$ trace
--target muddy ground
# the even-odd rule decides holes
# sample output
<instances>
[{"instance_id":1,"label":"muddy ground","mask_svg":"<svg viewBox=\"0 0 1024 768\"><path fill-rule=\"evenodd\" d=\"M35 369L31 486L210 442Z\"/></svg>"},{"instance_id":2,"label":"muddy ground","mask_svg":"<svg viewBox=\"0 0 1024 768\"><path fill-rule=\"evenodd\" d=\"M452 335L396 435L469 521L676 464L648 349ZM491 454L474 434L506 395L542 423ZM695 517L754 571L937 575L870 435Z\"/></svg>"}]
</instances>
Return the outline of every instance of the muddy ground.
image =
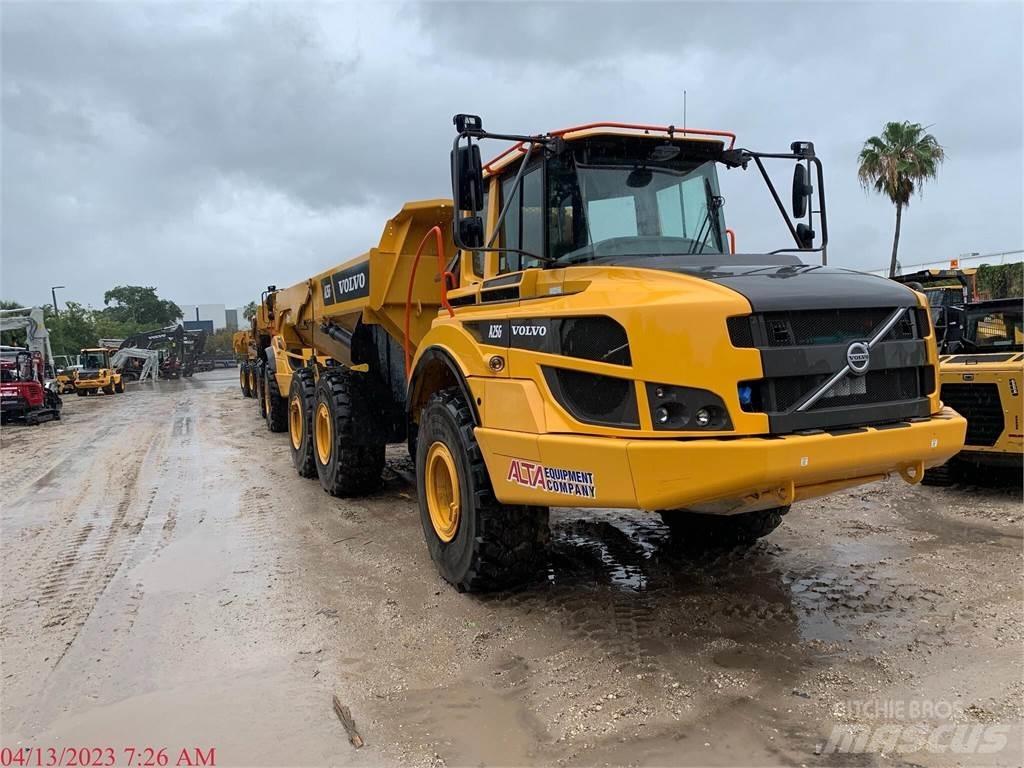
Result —
<instances>
[{"instance_id":1,"label":"muddy ground","mask_svg":"<svg viewBox=\"0 0 1024 768\"><path fill-rule=\"evenodd\" d=\"M368 499L336 500L293 472L283 434L269 434L239 390L232 370L183 381L131 387L126 395L67 398L64 422L2 431L2 588L0 742L7 747L112 748L123 763L127 748L167 748L172 766L183 748L215 749L218 765L879 765L1022 764L1022 508L1019 488L931 490L891 480L795 507L777 532L747 552L693 558L676 555L659 520L638 512L561 511L553 516L553 545L548 579L517 593L478 597L459 594L439 579L426 551L404 451L394 449L386 488ZM869 726L981 728L982 744L1006 742L995 754L974 746L952 751L947 730L934 748L828 747L834 727ZM350 707L367 746L353 750L330 704L333 694Z\"/></svg>"}]
</instances>

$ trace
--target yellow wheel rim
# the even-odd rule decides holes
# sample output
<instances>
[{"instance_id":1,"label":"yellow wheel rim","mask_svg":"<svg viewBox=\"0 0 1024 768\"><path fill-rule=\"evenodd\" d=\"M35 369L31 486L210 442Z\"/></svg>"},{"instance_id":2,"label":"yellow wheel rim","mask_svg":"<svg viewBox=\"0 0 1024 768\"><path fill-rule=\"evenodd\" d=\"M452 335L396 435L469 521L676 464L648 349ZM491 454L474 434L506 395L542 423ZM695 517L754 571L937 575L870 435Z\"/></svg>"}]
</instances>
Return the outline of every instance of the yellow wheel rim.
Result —
<instances>
[{"instance_id":1,"label":"yellow wheel rim","mask_svg":"<svg viewBox=\"0 0 1024 768\"><path fill-rule=\"evenodd\" d=\"M250 390L254 392L256 391L256 385L255 372L250 370L248 375L249 377L249 382Z\"/></svg>"},{"instance_id":2,"label":"yellow wheel rim","mask_svg":"<svg viewBox=\"0 0 1024 768\"><path fill-rule=\"evenodd\" d=\"M447 543L454 539L459 526L461 509L458 476L453 456L447 446L441 442L435 442L429 448L426 460L426 472L425 481L426 498L431 521L438 538Z\"/></svg>"},{"instance_id":3,"label":"yellow wheel rim","mask_svg":"<svg viewBox=\"0 0 1024 768\"><path fill-rule=\"evenodd\" d=\"M290 400L289 407L289 429L292 445L295 450L300 450L303 434L302 406L297 395Z\"/></svg>"},{"instance_id":4,"label":"yellow wheel rim","mask_svg":"<svg viewBox=\"0 0 1024 768\"><path fill-rule=\"evenodd\" d=\"M241 368L240 373L240 386L246 387L247 383L247 378L245 370Z\"/></svg>"},{"instance_id":5,"label":"yellow wheel rim","mask_svg":"<svg viewBox=\"0 0 1024 768\"><path fill-rule=\"evenodd\" d=\"M315 427L314 431L317 456L321 465L326 466L330 461L332 449L332 427L330 411L325 403L319 403L315 415Z\"/></svg>"},{"instance_id":6,"label":"yellow wheel rim","mask_svg":"<svg viewBox=\"0 0 1024 768\"><path fill-rule=\"evenodd\" d=\"M265 381L264 386L264 404L265 410L269 415L271 408L270 391L269 386Z\"/></svg>"}]
</instances>

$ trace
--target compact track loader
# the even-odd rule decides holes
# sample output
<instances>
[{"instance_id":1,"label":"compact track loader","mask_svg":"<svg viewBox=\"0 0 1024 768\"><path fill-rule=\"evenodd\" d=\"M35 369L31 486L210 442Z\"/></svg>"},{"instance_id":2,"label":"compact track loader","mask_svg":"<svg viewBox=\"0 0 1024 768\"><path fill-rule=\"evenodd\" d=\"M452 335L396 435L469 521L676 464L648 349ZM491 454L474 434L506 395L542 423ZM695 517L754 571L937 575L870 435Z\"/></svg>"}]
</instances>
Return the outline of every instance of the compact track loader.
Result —
<instances>
[{"instance_id":1,"label":"compact track loader","mask_svg":"<svg viewBox=\"0 0 1024 768\"><path fill-rule=\"evenodd\" d=\"M731 545L751 542L776 528L792 503L896 474L913 483L962 449L966 422L938 400L936 342L924 297L887 279L801 262L797 254L826 254L827 227L822 168L810 142L795 142L787 153L762 153L736 148L733 133L614 123L591 124L534 136L487 133L476 116L458 115L451 159L453 198L408 203L386 225L376 248L291 286L264 294L261 305L270 339L260 353L266 365L262 399L269 429L287 431L294 467L334 495L365 495L380 486L386 444L406 442L415 461L421 521L430 553L444 578L465 591L501 588L532 578L545 562L549 507L636 508L660 513L676 542ZM771 253L737 254L719 190L718 171L759 174L794 243ZM794 164L791 207L784 204L764 166L779 159ZM478 142L493 139L512 143L507 150L483 165Z\"/></svg>"}]
</instances>

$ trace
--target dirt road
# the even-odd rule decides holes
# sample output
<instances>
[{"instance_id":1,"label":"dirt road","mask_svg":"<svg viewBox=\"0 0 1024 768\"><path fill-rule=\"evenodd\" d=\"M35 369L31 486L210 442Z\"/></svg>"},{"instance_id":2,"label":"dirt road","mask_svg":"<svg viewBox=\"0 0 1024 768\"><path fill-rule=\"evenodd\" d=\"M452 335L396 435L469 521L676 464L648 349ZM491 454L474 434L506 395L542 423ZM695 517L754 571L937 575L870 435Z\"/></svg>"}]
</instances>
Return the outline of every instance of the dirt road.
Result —
<instances>
[{"instance_id":1,"label":"dirt road","mask_svg":"<svg viewBox=\"0 0 1024 768\"><path fill-rule=\"evenodd\" d=\"M439 579L426 551L411 487L394 471L381 492L366 499L338 500L293 472L284 435L268 433L228 370L177 382L131 387L126 395L67 399L63 423L3 429L0 743L8 747L111 748L123 763L127 749L167 748L172 766L182 750L215 750L217 765L605 765L873 765L1022 764L1022 510L1019 489L930 489L885 482L794 508L779 531L746 553L691 559L673 554L661 523L641 513L566 511L554 515L552 559L547 580L519 593L481 597L458 594ZM350 706L367 746L354 751L330 706L333 693ZM886 746L889 726L899 739L920 726L925 737L949 724L932 746ZM874 741L830 746L838 729L864 728ZM388 454L392 469L409 470L403 450ZM949 735L976 741L954 750Z\"/></svg>"}]
</instances>

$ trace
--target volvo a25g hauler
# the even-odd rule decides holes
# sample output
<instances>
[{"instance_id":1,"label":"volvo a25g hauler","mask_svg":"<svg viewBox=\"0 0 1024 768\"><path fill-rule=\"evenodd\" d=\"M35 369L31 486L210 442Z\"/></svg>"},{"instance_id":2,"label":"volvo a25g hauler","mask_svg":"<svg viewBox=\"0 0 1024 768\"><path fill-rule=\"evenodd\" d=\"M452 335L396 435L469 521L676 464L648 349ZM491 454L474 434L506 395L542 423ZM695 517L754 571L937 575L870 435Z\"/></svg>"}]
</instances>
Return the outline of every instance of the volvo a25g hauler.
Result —
<instances>
[{"instance_id":1,"label":"volvo a25g hauler","mask_svg":"<svg viewBox=\"0 0 1024 768\"><path fill-rule=\"evenodd\" d=\"M415 462L421 522L430 552L444 578L462 590L502 588L531 578L545 562L549 507L632 508L659 513L679 543L747 544L777 527L792 503L897 474L912 483L962 449L966 422L938 400L936 347L929 312L921 294L882 278L800 261L800 253L825 256L827 228L821 164L807 141L774 155L737 148L732 133L642 125L593 124L532 136L487 133L476 116L459 115L451 158L453 198L406 203L370 251L263 298L271 339L266 349L262 400L269 428L288 432L294 467L335 495L362 495L380 486L386 444L407 443ZM738 253L726 223L719 173L759 175L767 206L775 206L793 243L771 253ZM781 160L794 164L792 202L784 203L765 167ZM479 142L492 139L512 144L485 166Z\"/></svg>"},{"instance_id":2,"label":"volvo a25g hauler","mask_svg":"<svg viewBox=\"0 0 1024 768\"><path fill-rule=\"evenodd\" d=\"M980 483L1012 476L1019 483L1024 465L1024 395L1020 392L1024 384L1024 299L1014 298L968 302L962 308L959 316L962 329L956 341L947 348L951 353L940 358L940 396L968 420L965 449L947 463L926 471L924 482L930 485L949 485L959 480Z\"/></svg>"}]
</instances>

